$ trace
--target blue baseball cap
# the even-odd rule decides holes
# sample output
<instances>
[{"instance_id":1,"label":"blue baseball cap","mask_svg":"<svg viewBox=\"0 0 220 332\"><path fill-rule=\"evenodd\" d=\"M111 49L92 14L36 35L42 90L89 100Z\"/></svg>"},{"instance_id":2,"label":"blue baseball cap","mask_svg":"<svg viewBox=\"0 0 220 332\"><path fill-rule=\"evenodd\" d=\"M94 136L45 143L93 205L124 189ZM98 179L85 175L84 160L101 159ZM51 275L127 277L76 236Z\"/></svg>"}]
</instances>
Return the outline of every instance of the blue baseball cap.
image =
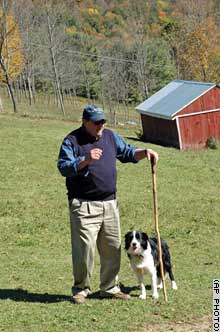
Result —
<instances>
[{"instance_id":1,"label":"blue baseball cap","mask_svg":"<svg viewBox=\"0 0 220 332\"><path fill-rule=\"evenodd\" d=\"M102 120L106 120L105 114L103 110L99 107L93 104L85 107L83 113L83 119L89 120L93 122L99 121Z\"/></svg>"}]
</instances>

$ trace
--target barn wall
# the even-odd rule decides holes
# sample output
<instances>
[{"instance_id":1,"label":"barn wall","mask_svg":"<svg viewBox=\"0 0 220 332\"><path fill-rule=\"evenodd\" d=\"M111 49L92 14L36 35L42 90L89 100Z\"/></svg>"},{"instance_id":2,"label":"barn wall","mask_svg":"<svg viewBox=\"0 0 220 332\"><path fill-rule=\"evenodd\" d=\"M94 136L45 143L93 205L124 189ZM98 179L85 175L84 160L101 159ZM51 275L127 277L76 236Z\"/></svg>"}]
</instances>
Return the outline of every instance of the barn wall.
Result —
<instances>
[{"instance_id":1,"label":"barn wall","mask_svg":"<svg viewBox=\"0 0 220 332\"><path fill-rule=\"evenodd\" d=\"M214 87L206 93L196 100L182 110L183 111L178 112L178 116L187 114L196 113L209 110L220 109L220 88L216 87Z\"/></svg>"},{"instance_id":2,"label":"barn wall","mask_svg":"<svg viewBox=\"0 0 220 332\"><path fill-rule=\"evenodd\" d=\"M213 112L201 114L185 117L179 118L179 126L181 134L182 144L182 149L189 149L189 148L193 149L204 148L207 144L207 139L212 136L219 140L220 140L220 111L216 112Z\"/></svg>"},{"instance_id":3,"label":"barn wall","mask_svg":"<svg viewBox=\"0 0 220 332\"><path fill-rule=\"evenodd\" d=\"M159 118L151 117L150 116L141 114L142 125L143 129L143 133L145 141L162 145L167 146L179 147L179 142L177 129L176 124L176 120L168 120Z\"/></svg>"}]
</instances>

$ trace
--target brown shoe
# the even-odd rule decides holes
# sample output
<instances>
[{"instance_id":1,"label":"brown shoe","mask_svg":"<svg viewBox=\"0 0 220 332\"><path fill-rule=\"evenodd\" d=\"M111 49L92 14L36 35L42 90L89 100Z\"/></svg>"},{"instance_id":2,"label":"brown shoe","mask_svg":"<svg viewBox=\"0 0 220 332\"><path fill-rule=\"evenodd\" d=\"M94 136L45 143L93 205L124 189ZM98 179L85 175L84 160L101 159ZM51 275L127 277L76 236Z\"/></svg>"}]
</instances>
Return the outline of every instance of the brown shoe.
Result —
<instances>
[{"instance_id":1,"label":"brown shoe","mask_svg":"<svg viewBox=\"0 0 220 332\"><path fill-rule=\"evenodd\" d=\"M129 299L131 298L129 294L124 293L120 291L114 294L107 292L100 292L100 297L102 298L123 299Z\"/></svg>"},{"instance_id":2,"label":"brown shoe","mask_svg":"<svg viewBox=\"0 0 220 332\"><path fill-rule=\"evenodd\" d=\"M78 293L78 294L72 296L72 302L75 304L83 304L85 302L86 298L83 294Z\"/></svg>"}]
</instances>

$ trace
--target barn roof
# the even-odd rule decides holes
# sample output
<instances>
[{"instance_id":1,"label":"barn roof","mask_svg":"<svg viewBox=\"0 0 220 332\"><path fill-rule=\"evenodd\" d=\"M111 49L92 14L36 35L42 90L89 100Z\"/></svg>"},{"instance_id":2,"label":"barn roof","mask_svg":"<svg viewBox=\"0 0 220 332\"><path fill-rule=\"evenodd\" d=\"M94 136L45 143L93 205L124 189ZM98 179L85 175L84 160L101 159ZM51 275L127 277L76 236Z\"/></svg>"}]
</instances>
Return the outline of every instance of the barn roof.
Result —
<instances>
[{"instance_id":1,"label":"barn roof","mask_svg":"<svg viewBox=\"0 0 220 332\"><path fill-rule=\"evenodd\" d=\"M168 84L149 98L137 106L136 109L139 113L161 118L169 119L173 119L174 116L185 107L191 103L216 85L215 83L208 83L188 81L178 80L174 80Z\"/></svg>"}]
</instances>

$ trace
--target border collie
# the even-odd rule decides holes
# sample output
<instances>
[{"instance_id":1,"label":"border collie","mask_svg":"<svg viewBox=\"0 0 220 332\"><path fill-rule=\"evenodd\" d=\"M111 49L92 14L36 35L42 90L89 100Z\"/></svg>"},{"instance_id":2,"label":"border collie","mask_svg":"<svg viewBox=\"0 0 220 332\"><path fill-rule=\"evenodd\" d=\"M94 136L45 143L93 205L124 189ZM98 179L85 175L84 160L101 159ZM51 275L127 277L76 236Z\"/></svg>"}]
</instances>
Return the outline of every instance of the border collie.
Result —
<instances>
[{"instance_id":1,"label":"border collie","mask_svg":"<svg viewBox=\"0 0 220 332\"><path fill-rule=\"evenodd\" d=\"M152 297L157 300L159 296L157 288L163 288L161 275L159 263L159 256L157 242L157 238L153 237L149 238L147 234L143 232L139 231L129 231L125 236L125 248L130 261L131 266L135 273L137 277L140 287L141 293L139 298L146 299L146 291L144 283L144 275L149 272L151 279ZM173 289L177 289L177 287L172 270L171 263L169 248L166 242L161 238L162 255L164 271L164 275L169 274L171 285Z\"/></svg>"}]
</instances>

